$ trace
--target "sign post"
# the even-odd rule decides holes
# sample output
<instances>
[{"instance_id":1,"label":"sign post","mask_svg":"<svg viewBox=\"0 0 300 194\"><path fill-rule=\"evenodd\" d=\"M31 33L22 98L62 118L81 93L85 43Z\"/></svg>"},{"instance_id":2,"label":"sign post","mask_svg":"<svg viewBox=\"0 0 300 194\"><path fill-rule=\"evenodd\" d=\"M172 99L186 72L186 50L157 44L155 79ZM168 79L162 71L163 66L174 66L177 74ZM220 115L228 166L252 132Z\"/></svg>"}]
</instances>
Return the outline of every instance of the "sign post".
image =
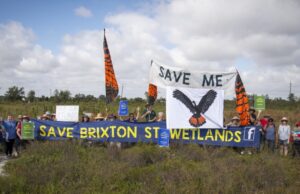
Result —
<instances>
[{"instance_id":1,"label":"sign post","mask_svg":"<svg viewBox=\"0 0 300 194\"><path fill-rule=\"evenodd\" d=\"M259 111L265 110L265 97L263 96L256 96L255 94L254 99L254 108L257 110L261 110Z\"/></svg>"}]
</instances>

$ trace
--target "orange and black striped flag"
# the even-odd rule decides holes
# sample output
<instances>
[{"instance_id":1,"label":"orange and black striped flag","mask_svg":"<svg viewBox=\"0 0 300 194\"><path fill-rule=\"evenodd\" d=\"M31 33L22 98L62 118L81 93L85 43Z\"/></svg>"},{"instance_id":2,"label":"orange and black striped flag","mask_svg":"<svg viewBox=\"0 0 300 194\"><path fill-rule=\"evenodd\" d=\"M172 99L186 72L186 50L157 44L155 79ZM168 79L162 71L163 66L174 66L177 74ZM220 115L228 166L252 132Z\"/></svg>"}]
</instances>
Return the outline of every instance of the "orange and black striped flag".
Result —
<instances>
[{"instance_id":1,"label":"orange and black striped flag","mask_svg":"<svg viewBox=\"0 0 300 194\"><path fill-rule=\"evenodd\" d=\"M104 31L104 40L103 45L104 53L105 71L105 77L106 95L106 103L108 104L110 103L117 97L119 89L118 85L114 71L110 53L109 51L107 42L105 34L105 28Z\"/></svg>"},{"instance_id":2,"label":"orange and black striped flag","mask_svg":"<svg viewBox=\"0 0 300 194\"><path fill-rule=\"evenodd\" d=\"M153 105L155 101L157 98L157 86L150 83L148 87L148 103L152 105Z\"/></svg>"},{"instance_id":3,"label":"orange and black striped flag","mask_svg":"<svg viewBox=\"0 0 300 194\"><path fill-rule=\"evenodd\" d=\"M239 73L237 73L235 85L236 99L236 110L238 113L240 117L240 125L242 126L246 126L250 124L249 121L250 121L249 108L250 108L249 105L248 96L247 96L245 88L240 76Z\"/></svg>"}]
</instances>

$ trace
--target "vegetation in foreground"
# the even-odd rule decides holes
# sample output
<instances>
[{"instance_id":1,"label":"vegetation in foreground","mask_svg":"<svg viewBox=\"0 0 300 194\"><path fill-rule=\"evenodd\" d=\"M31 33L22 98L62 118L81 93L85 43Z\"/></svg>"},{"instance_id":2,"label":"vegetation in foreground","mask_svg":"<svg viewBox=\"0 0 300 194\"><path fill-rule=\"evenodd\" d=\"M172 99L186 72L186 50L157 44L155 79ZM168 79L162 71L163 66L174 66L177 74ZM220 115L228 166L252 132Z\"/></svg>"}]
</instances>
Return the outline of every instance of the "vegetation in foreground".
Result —
<instances>
[{"instance_id":1,"label":"vegetation in foreground","mask_svg":"<svg viewBox=\"0 0 300 194\"><path fill-rule=\"evenodd\" d=\"M84 142L70 141L63 141L59 142L36 142L26 149L20 158L12 160L4 167L8 175L0 177L0 187L3 193L129 193L253 193L297 193L300 188L300 170L299 159L285 158L273 154L263 153L250 156L241 156L230 148L222 148L200 147L196 145L173 145L169 148L161 148L151 144L140 144L120 151L114 148L107 148L99 144L90 147L81 145Z\"/></svg>"}]
</instances>

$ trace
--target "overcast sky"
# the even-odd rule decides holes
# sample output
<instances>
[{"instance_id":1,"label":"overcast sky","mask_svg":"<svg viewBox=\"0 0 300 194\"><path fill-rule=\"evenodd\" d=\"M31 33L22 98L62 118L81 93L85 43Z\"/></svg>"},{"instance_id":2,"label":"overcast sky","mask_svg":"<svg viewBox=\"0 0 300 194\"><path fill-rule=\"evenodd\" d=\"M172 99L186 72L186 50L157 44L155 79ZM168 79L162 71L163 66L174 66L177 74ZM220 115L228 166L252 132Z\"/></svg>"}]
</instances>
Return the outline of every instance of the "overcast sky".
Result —
<instances>
[{"instance_id":1,"label":"overcast sky","mask_svg":"<svg viewBox=\"0 0 300 194\"><path fill-rule=\"evenodd\" d=\"M272 97L287 97L289 90L289 81L293 84L292 91L300 97L300 0L185 0L163 1L156 0L150 1L119 0L61 1L57 0L47 1L37 1L0 0L0 94L4 93L8 87L15 85L24 87L27 91L32 88L39 95L48 95L55 89L70 90L73 95L79 93L98 95L104 94L104 65L102 44L103 40L103 28L107 29L107 39L119 85L124 85L124 95L128 97L143 97L147 87L150 61L153 59L169 65L186 67L192 70L226 72L237 68L240 72L248 93L263 94L268 94ZM159 94L164 95L164 91Z\"/></svg>"}]
</instances>

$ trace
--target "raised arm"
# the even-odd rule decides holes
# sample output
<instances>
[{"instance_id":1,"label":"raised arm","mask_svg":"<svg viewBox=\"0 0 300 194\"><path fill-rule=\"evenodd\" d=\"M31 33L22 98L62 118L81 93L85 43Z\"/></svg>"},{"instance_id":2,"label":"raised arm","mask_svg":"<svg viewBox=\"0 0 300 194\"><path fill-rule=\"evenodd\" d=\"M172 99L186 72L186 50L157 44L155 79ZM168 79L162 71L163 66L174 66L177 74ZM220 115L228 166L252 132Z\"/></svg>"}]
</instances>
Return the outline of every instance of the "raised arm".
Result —
<instances>
[{"instance_id":1,"label":"raised arm","mask_svg":"<svg viewBox=\"0 0 300 194\"><path fill-rule=\"evenodd\" d=\"M137 107L136 109L137 115L136 116L136 120L139 120L140 116L140 107Z\"/></svg>"}]
</instances>

